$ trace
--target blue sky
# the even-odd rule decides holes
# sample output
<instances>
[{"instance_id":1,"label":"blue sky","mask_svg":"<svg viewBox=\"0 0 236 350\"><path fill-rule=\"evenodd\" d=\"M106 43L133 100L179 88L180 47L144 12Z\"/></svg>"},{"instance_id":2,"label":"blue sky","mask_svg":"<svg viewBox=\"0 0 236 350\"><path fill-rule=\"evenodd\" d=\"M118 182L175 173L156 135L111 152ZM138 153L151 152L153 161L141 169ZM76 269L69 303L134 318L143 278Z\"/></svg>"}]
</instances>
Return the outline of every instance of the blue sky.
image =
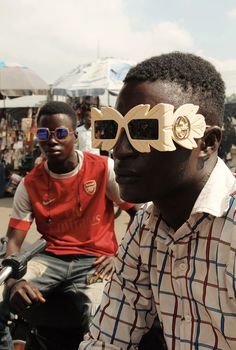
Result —
<instances>
[{"instance_id":1,"label":"blue sky","mask_svg":"<svg viewBox=\"0 0 236 350\"><path fill-rule=\"evenodd\" d=\"M134 29L139 30L145 30L155 25L156 23L165 21L176 22L181 26L190 32L193 38L195 47L200 50L202 50L210 56L215 56L219 59L226 59L231 56L235 58L236 50L235 46L236 22L236 0L155 0L150 1L146 0L126 0L127 7L126 12L130 16L130 21Z\"/></svg>"},{"instance_id":2,"label":"blue sky","mask_svg":"<svg viewBox=\"0 0 236 350\"><path fill-rule=\"evenodd\" d=\"M34 70L49 83L53 83L59 77L79 64L92 61L99 57L104 57L108 56L131 59L137 62L145 58L165 52L177 50L199 54L214 63L226 82L227 94L236 93L236 0L135 0L18 0L0 0L1 9L0 14L0 60L25 64Z\"/></svg>"}]
</instances>

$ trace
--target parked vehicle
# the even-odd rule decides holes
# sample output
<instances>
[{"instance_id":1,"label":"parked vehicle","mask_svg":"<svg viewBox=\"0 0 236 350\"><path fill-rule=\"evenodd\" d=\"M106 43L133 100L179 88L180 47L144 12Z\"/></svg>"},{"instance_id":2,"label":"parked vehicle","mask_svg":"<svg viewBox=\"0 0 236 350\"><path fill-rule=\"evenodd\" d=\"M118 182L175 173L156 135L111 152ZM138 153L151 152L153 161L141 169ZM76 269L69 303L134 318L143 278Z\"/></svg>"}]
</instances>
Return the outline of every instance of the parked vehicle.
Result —
<instances>
[{"instance_id":1,"label":"parked vehicle","mask_svg":"<svg viewBox=\"0 0 236 350\"><path fill-rule=\"evenodd\" d=\"M61 294L57 290L49 296L44 304L37 304L31 307L22 314L14 316L10 323L10 328L15 350L78 350L79 345L88 329L87 330L88 321L87 317L91 317L90 301L83 293L73 294ZM27 262L36 254L44 249L45 244L41 238L26 252L14 254L4 259L6 250L7 238L0 238L0 285L10 277L22 278L27 268ZM167 350L161 326L157 318L151 329L142 339L138 349L141 350Z\"/></svg>"}]
</instances>

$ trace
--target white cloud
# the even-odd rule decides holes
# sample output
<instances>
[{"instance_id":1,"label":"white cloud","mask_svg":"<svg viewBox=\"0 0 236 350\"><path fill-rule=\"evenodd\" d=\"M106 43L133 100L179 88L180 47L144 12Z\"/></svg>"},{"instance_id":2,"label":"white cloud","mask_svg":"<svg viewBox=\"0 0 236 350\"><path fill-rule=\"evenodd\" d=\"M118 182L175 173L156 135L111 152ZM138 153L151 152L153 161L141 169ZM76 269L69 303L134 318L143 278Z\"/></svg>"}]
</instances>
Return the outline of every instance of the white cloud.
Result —
<instances>
[{"instance_id":1,"label":"white cloud","mask_svg":"<svg viewBox=\"0 0 236 350\"><path fill-rule=\"evenodd\" d=\"M12 0L1 0L0 23L0 42L1 54L0 59L12 62L18 62L26 65L33 69L48 82L52 83L61 75L69 71L79 64L95 60L98 54L102 57L110 56L131 59L135 61L139 61L145 58L165 52L176 50L195 52L203 56L202 48L196 48L194 40L189 31L184 26L182 21L164 21L158 22L142 31L133 28L131 19L126 12L126 0L72 0L22 0L18 1ZM236 88L235 84L236 60L232 59L221 61L210 58L225 78L228 93L235 92ZM236 17L236 7L228 14L232 17Z\"/></svg>"},{"instance_id":2,"label":"white cloud","mask_svg":"<svg viewBox=\"0 0 236 350\"><path fill-rule=\"evenodd\" d=\"M223 72L229 71L236 70L236 59L219 60L216 59L211 57L212 58L209 58L214 65L221 71L225 71Z\"/></svg>"},{"instance_id":3,"label":"white cloud","mask_svg":"<svg viewBox=\"0 0 236 350\"><path fill-rule=\"evenodd\" d=\"M145 31L133 31L128 17L125 13L125 0L99 0L99 4L96 0L40 0L22 0L17 2L13 0L1 0L0 25L0 30L2 34L0 38L1 58L10 61L17 61L28 66L36 71L50 83L61 75L80 63L91 61L97 58L98 52L101 57L111 56L136 60L140 60L146 57L173 50L193 50L194 46L193 39L188 31L177 22L160 22Z\"/></svg>"},{"instance_id":4,"label":"white cloud","mask_svg":"<svg viewBox=\"0 0 236 350\"><path fill-rule=\"evenodd\" d=\"M210 57L205 58L207 59L213 63L217 69L221 74L224 81L225 81L226 87L226 95L228 96L236 92L236 59L218 60L214 58Z\"/></svg>"},{"instance_id":5,"label":"white cloud","mask_svg":"<svg viewBox=\"0 0 236 350\"><path fill-rule=\"evenodd\" d=\"M236 8L233 8L232 10L228 12L228 15L233 18L236 18Z\"/></svg>"}]
</instances>

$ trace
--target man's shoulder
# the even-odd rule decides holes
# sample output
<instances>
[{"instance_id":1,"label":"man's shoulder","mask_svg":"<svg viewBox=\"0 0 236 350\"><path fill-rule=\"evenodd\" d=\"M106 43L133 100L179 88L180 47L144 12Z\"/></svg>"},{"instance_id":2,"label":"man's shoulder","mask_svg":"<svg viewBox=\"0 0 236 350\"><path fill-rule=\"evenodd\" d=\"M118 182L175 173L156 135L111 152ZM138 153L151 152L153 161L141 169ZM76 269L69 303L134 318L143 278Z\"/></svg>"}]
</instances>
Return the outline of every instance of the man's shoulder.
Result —
<instances>
[{"instance_id":1,"label":"man's shoulder","mask_svg":"<svg viewBox=\"0 0 236 350\"><path fill-rule=\"evenodd\" d=\"M107 156L103 156L91 153L92 152L83 151L84 159L85 162L96 163L96 165L100 164L104 164L107 168L108 162L108 158Z\"/></svg>"},{"instance_id":2,"label":"man's shoulder","mask_svg":"<svg viewBox=\"0 0 236 350\"><path fill-rule=\"evenodd\" d=\"M28 181L33 178L37 177L41 177L44 172L45 174L45 168L44 163L45 163L44 161L40 163L33 168L30 172L25 175L25 180Z\"/></svg>"},{"instance_id":3,"label":"man's shoulder","mask_svg":"<svg viewBox=\"0 0 236 350\"><path fill-rule=\"evenodd\" d=\"M78 126L77 125L76 132L80 132L85 130L85 128L83 124Z\"/></svg>"}]
</instances>

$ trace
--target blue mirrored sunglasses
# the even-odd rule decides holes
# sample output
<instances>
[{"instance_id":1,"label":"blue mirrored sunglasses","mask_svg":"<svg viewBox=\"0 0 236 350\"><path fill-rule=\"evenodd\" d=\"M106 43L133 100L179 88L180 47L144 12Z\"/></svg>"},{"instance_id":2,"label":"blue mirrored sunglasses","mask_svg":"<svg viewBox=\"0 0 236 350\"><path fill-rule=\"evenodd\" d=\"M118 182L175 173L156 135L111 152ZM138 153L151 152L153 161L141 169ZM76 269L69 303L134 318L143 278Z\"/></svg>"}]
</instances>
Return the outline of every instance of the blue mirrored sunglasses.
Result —
<instances>
[{"instance_id":1,"label":"blue mirrored sunglasses","mask_svg":"<svg viewBox=\"0 0 236 350\"><path fill-rule=\"evenodd\" d=\"M52 133L54 137L54 138L59 141L66 139L69 135L74 133L73 131L69 131L69 129L65 127L59 127L54 130L55 131L50 131L49 129L44 127L39 127L41 128L37 128L36 136L37 136L38 141L48 141Z\"/></svg>"}]
</instances>

